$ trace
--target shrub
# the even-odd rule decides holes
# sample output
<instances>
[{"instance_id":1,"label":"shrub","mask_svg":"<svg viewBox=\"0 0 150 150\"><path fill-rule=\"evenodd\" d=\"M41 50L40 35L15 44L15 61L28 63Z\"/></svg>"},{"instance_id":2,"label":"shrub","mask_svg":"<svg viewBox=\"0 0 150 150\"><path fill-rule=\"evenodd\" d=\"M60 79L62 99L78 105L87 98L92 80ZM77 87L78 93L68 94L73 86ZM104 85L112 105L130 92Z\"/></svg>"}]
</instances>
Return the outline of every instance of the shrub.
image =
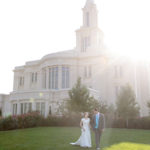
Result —
<instances>
[{"instance_id":1,"label":"shrub","mask_svg":"<svg viewBox=\"0 0 150 150\"><path fill-rule=\"evenodd\" d=\"M17 118L15 117L9 116L9 117L1 119L0 123L1 125L0 129L3 130L10 130L18 128L17 127Z\"/></svg>"},{"instance_id":2,"label":"shrub","mask_svg":"<svg viewBox=\"0 0 150 150\"><path fill-rule=\"evenodd\" d=\"M141 118L130 118L128 122L128 128L126 125L126 119L119 118L115 119L112 119L111 122L109 118L109 121L106 117L106 127L117 128L122 128L137 129L150 129L150 117L143 117Z\"/></svg>"},{"instance_id":3,"label":"shrub","mask_svg":"<svg viewBox=\"0 0 150 150\"><path fill-rule=\"evenodd\" d=\"M0 108L0 118L2 115L2 110Z\"/></svg>"},{"instance_id":4,"label":"shrub","mask_svg":"<svg viewBox=\"0 0 150 150\"><path fill-rule=\"evenodd\" d=\"M6 118L1 118L0 121L0 130L9 130L27 128L41 126L79 126L80 121L81 119L81 115L79 114L73 114L62 116L49 116L46 118L45 118L39 114L41 113L36 112L32 112L27 114L16 116L10 116ZM150 117L143 117L141 118L133 118L129 120L128 128L133 129L150 129ZM105 116L106 120L106 127L111 128L126 128L126 119L124 118L117 118L107 115Z\"/></svg>"},{"instance_id":5,"label":"shrub","mask_svg":"<svg viewBox=\"0 0 150 150\"><path fill-rule=\"evenodd\" d=\"M18 128L26 128L35 127L39 125L41 120L42 120L43 117L37 112L31 112L31 113L20 115L17 117Z\"/></svg>"},{"instance_id":6,"label":"shrub","mask_svg":"<svg viewBox=\"0 0 150 150\"><path fill-rule=\"evenodd\" d=\"M48 116L47 118L43 118L43 120L42 120L40 125L43 126L79 126L80 121L81 117L82 116L76 115L72 115L74 116Z\"/></svg>"},{"instance_id":7,"label":"shrub","mask_svg":"<svg viewBox=\"0 0 150 150\"><path fill-rule=\"evenodd\" d=\"M10 130L22 128L27 128L39 126L41 121L43 117L37 112L31 112L31 113L15 116L11 116L4 118L0 119L0 130Z\"/></svg>"}]
</instances>

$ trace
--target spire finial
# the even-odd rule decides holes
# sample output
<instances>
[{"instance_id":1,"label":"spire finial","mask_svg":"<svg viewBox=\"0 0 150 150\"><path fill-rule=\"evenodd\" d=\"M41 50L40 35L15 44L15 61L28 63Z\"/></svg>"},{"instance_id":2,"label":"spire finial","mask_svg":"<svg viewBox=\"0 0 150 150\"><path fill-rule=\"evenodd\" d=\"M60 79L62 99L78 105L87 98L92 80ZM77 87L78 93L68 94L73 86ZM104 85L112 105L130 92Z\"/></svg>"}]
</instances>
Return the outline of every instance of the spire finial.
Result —
<instances>
[{"instance_id":1,"label":"spire finial","mask_svg":"<svg viewBox=\"0 0 150 150\"><path fill-rule=\"evenodd\" d=\"M86 3L87 4L92 4L93 3L94 5L95 1L93 0L87 0Z\"/></svg>"}]
</instances>

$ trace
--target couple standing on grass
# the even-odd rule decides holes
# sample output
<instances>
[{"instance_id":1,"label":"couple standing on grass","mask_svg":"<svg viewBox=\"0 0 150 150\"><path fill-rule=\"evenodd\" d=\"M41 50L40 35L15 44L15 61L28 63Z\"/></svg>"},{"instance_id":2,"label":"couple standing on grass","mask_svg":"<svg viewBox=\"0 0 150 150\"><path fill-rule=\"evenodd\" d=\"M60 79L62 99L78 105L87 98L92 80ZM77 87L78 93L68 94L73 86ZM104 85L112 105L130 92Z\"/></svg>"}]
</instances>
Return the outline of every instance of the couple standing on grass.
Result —
<instances>
[{"instance_id":1,"label":"couple standing on grass","mask_svg":"<svg viewBox=\"0 0 150 150\"><path fill-rule=\"evenodd\" d=\"M81 135L79 139L74 143L69 143L72 145L78 145L82 147L89 148L93 147L92 146L91 141L91 136L90 127L92 128L95 134L95 138L96 148L98 150L100 150L100 139L102 134L104 130L105 122L104 114L100 113L96 107L93 111L94 114L91 120L90 121L89 114L90 113L86 112L84 113L84 117L82 118L80 123L81 129Z\"/></svg>"}]
</instances>

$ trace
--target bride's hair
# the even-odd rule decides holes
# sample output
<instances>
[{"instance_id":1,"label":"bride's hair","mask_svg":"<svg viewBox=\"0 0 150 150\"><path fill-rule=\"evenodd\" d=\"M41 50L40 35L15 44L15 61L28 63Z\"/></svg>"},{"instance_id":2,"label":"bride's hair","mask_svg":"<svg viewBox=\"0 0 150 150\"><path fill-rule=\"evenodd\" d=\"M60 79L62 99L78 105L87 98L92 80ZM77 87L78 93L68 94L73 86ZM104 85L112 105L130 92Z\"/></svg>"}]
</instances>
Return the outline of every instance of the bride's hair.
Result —
<instances>
[{"instance_id":1,"label":"bride's hair","mask_svg":"<svg viewBox=\"0 0 150 150\"><path fill-rule=\"evenodd\" d=\"M85 112L84 115L85 118L85 115L89 116L89 113L87 112Z\"/></svg>"}]
</instances>

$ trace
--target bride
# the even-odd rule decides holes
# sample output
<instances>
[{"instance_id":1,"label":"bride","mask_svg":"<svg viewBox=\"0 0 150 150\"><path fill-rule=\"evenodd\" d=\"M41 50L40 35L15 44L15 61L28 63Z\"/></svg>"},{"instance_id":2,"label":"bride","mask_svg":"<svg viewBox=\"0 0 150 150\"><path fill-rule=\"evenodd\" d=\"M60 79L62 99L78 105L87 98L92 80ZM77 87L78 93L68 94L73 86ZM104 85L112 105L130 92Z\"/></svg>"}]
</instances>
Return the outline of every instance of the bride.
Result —
<instances>
[{"instance_id":1,"label":"bride","mask_svg":"<svg viewBox=\"0 0 150 150\"><path fill-rule=\"evenodd\" d=\"M80 123L81 131L81 135L79 139L74 143L69 143L72 145L78 145L82 147L89 148L91 147L91 140L90 125L90 120L88 112L85 112L84 114L84 118L82 118Z\"/></svg>"}]
</instances>

